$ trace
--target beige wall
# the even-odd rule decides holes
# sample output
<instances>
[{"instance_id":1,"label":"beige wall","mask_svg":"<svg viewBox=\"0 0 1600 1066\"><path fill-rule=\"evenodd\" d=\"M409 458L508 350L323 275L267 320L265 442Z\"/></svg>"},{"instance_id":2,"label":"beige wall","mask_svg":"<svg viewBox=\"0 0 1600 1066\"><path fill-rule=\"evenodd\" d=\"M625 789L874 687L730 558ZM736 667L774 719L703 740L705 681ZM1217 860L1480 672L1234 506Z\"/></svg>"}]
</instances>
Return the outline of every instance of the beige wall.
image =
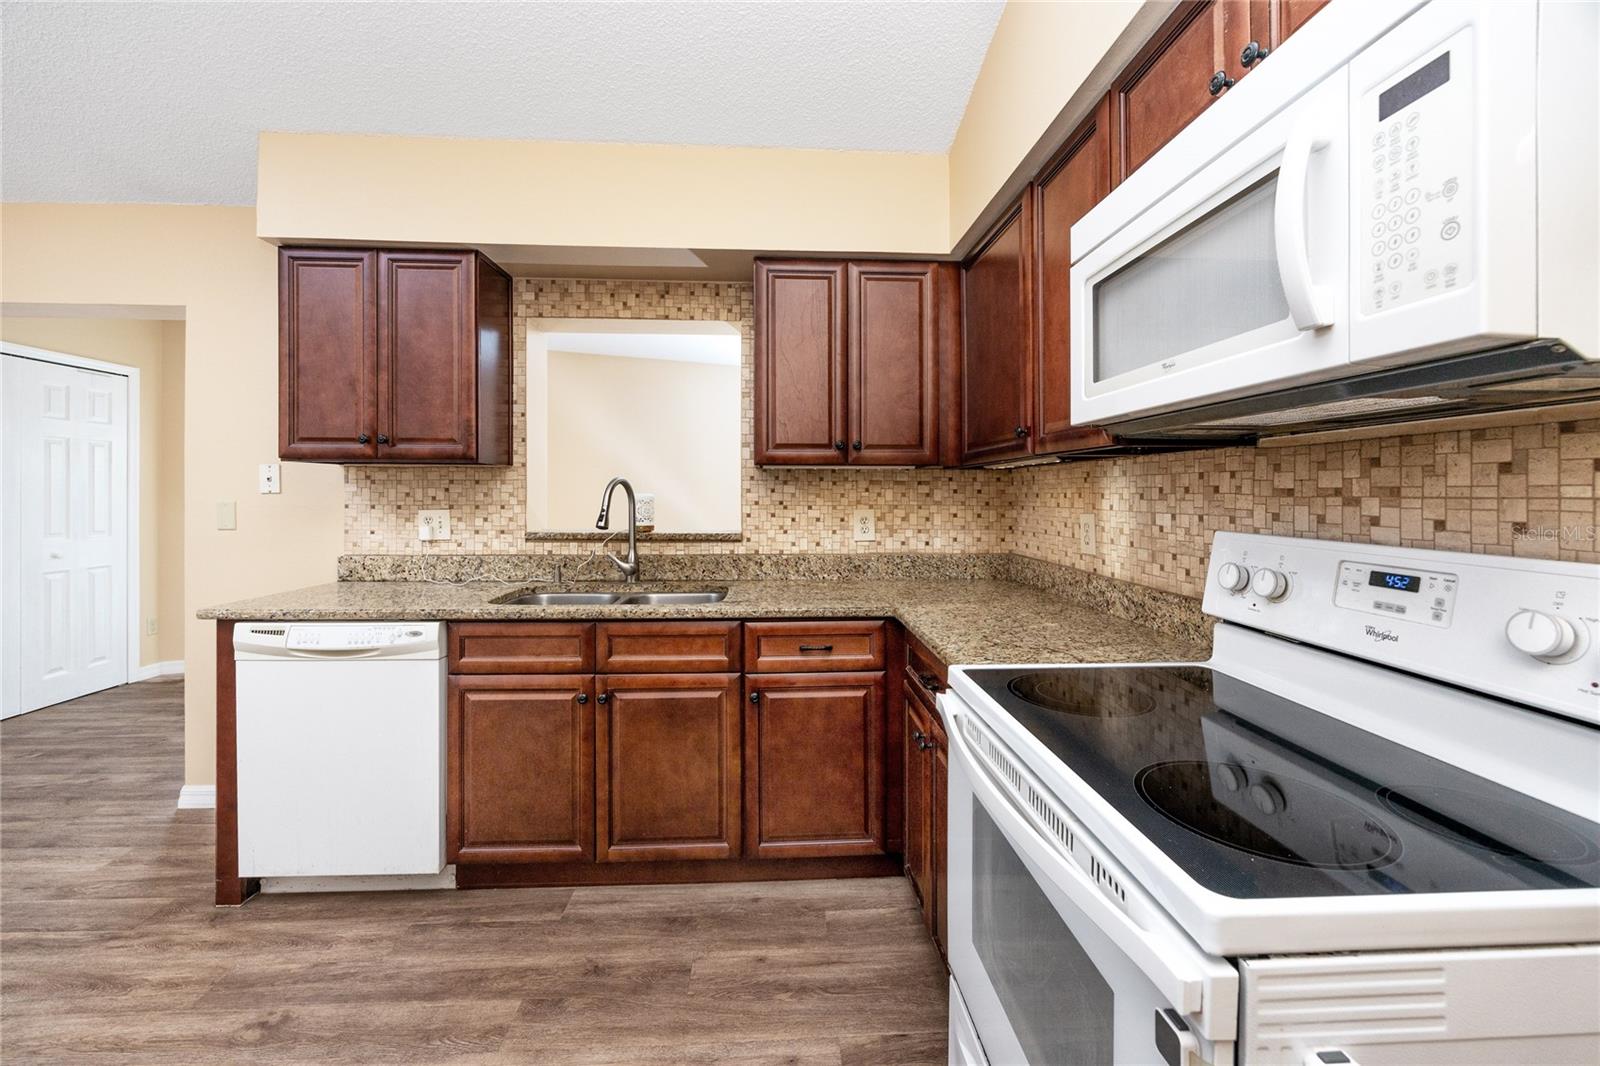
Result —
<instances>
[{"instance_id":1,"label":"beige wall","mask_svg":"<svg viewBox=\"0 0 1600 1066\"><path fill-rule=\"evenodd\" d=\"M601 489L614 476L626 476L637 491L656 496L656 530L671 532L722 532L740 528L740 370L738 366L554 351L548 353L548 488L547 529L587 530L593 527Z\"/></svg>"},{"instance_id":2,"label":"beige wall","mask_svg":"<svg viewBox=\"0 0 1600 1066\"><path fill-rule=\"evenodd\" d=\"M282 495L256 495L257 464L277 458L276 280L274 248L256 237L253 209L168 206L0 204L0 300L13 303L168 306L184 308L184 655L189 679L185 697L186 782L200 784L214 781L214 624L191 618L199 606L333 579L341 538L341 476L338 468L285 463ZM215 504L223 500L237 501L237 531L215 529Z\"/></svg>"},{"instance_id":3,"label":"beige wall","mask_svg":"<svg viewBox=\"0 0 1600 1066\"><path fill-rule=\"evenodd\" d=\"M946 158L935 154L266 133L259 137L257 232L266 238L476 244L886 252L942 255L950 250Z\"/></svg>"},{"instance_id":4,"label":"beige wall","mask_svg":"<svg viewBox=\"0 0 1600 1066\"><path fill-rule=\"evenodd\" d=\"M138 642L141 665L183 659L182 562L182 383L184 372L183 322L102 317L76 318L0 316L0 340L98 360L138 369L140 380L139 414L140 564L136 583L142 614L139 631L129 636ZM158 633L147 631L153 620Z\"/></svg>"}]
</instances>

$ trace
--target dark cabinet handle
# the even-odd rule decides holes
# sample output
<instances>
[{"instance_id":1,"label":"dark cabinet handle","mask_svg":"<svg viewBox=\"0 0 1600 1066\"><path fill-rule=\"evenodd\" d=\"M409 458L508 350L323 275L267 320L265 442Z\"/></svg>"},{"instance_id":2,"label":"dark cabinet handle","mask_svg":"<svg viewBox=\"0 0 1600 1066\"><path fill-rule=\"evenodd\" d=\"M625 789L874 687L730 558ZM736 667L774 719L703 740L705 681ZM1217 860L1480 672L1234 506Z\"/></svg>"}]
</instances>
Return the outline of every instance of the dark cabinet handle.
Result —
<instances>
[{"instance_id":1,"label":"dark cabinet handle","mask_svg":"<svg viewBox=\"0 0 1600 1066\"><path fill-rule=\"evenodd\" d=\"M846 443L842 440L836 440L834 443L834 448L838 451L842 452L846 450Z\"/></svg>"},{"instance_id":2,"label":"dark cabinet handle","mask_svg":"<svg viewBox=\"0 0 1600 1066\"><path fill-rule=\"evenodd\" d=\"M1236 84L1235 80L1228 76L1224 70L1218 70L1211 76L1208 87L1210 95L1214 97Z\"/></svg>"},{"instance_id":3,"label":"dark cabinet handle","mask_svg":"<svg viewBox=\"0 0 1600 1066\"><path fill-rule=\"evenodd\" d=\"M762 695L758 692L751 692L749 696L749 701L753 704L759 704Z\"/></svg>"},{"instance_id":4,"label":"dark cabinet handle","mask_svg":"<svg viewBox=\"0 0 1600 1066\"><path fill-rule=\"evenodd\" d=\"M798 650L803 653L822 652L831 652L834 646L830 644L800 644Z\"/></svg>"},{"instance_id":5,"label":"dark cabinet handle","mask_svg":"<svg viewBox=\"0 0 1600 1066\"><path fill-rule=\"evenodd\" d=\"M919 730L913 731L912 738L914 742L920 748L925 738L924 734Z\"/></svg>"},{"instance_id":6,"label":"dark cabinet handle","mask_svg":"<svg viewBox=\"0 0 1600 1066\"><path fill-rule=\"evenodd\" d=\"M1241 65L1248 69L1258 62L1266 58L1269 54L1269 49L1263 47L1256 41L1252 40L1243 47L1240 56Z\"/></svg>"},{"instance_id":7,"label":"dark cabinet handle","mask_svg":"<svg viewBox=\"0 0 1600 1066\"><path fill-rule=\"evenodd\" d=\"M600 704L608 704L610 697L609 693L602 693L597 696L597 702Z\"/></svg>"},{"instance_id":8,"label":"dark cabinet handle","mask_svg":"<svg viewBox=\"0 0 1600 1066\"><path fill-rule=\"evenodd\" d=\"M381 445L387 445L391 443L390 438L386 435L380 433L377 437L377 443Z\"/></svg>"},{"instance_id":9,"label":"dark cabinet handle","mask_svg":"<svg viewBox=\"0 0 1600 1066\"><path fill-rule=\"evenodd\" d=\"M1020 425L1015 428L1014 432L1015 436L1019 439L1025 438L1029 436L1031 431L1029 427Z\"/></svg>"},{"instance_id":10,"label":"dark cabinet handle","mask_svg":"<svg viewBox=\"0 0 1600 1066\"><path fill-rule=\"evenodd\" d=\"M932 693L937 693L943 689L935 674L918 672L916 675L917 679L924 689Z\"/></svg>"},{"instance_id":11,"label":"dark cabinet handle","mask_svg":"<svg viewBox=\"0 0 1600 1066\"><path fill-rule=\"evenodd\" d=\"M368 444L372 438L368 434L363 433L357 436L357 443L364 445Z\"/></svg>"},{"instance_id":12,"label":"dark cabinet handle","mask_svg":"<svg viewBox=\"0 0 1600 1066\"><path fill-rule=\"evenodd\" d=\"M581 705L587 704L589 698L587 694L583 693L579 693L576 698L577 703Z\"/></svg>"},{"instance_id":13,"label":"dark cabinet handle","mask_svg":"<svg viewBox=\"0 0 1600 1066\"><path fill-rule=\"evenodd\" d=\"M863 442L859 439L857 439L852 442L852 449L857 452L861 451L863 447Z\"/></svg>"}]
</instances>

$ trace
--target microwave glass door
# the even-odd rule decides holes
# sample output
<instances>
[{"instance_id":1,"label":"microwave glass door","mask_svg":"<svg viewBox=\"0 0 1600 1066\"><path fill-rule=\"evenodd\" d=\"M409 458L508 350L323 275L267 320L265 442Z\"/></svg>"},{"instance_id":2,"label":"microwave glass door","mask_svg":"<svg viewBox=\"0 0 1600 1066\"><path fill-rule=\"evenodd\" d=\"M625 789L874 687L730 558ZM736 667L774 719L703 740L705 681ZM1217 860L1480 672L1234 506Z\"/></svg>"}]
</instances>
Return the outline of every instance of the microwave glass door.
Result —
<instances>
[{"instance_id":1,"label":"microwave glass door","mask_svg":"<svg viewBox=\"0 0 1600 1066\"><path fill-rule=\"evenodd\" d=\"M1138 255L1094 287L1094 369L1097 382L1117 377L1202 347L1282 324L1281 336L1293 333L1275 251L1274 214L1279 173L1277 169L1170 237Z\"/></svg>"}]
</instances>

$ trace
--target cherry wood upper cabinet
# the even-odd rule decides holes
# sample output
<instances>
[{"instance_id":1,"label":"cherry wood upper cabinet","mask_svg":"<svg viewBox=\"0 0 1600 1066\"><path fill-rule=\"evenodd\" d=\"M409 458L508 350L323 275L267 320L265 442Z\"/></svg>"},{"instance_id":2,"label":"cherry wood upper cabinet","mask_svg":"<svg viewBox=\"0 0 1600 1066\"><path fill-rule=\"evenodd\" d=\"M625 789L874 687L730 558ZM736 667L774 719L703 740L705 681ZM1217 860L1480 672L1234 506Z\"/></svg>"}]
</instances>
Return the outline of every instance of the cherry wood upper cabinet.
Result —
<instances>
[{"instance_id":1,"label":"cherry wood upper cabinet","mask_svg":"<svg viewBox=\"0 0 1600 1066\"><path fill-rule=\"evenodd\" d=\"M1112 184L1120 183L1247 73L1240 56L1252 35L1252 4L1247 0L1183 0L1114 82L1110 95L1110 123L1112 131Z\"/></svg>"},{"instance_id":2,"label":"cherry wood upper cabinet","mask_svg":"<svg viewBox=\"0 0 1600 1066\"><path fill-rule=\"evenodd\" d=\"M1104 102L1072 135L1036 181L1034 188L1034 413L1033 451L1043 453L1112 446L1114 438L1098 428L1071 425L1072 372L1071 363L1070 269L1072 261L1070 227L1109 192L1111 145L1108 102Z\"/></svg>"},{"instance_id":3,"label":"cherry wood upper cabinet","mask_svg":"<svg viewBox=\"0 0 1600 1066\"><path fill-rule=\"evenodd\" d=\"M598 858L602 861L725 859L738 857L741 838L741 687L739 674L613 675L601 677L597 718L597 796Z\"/></svg>"},{"instance_id":4,"label":"cherry wood upper cabinet","mask_svg":"<svg viewBox=\"0 0 1600 1066\"><path fill-rule=\"evenodd\" d=\"M755 269L755 350L754 354L755 460L758 464L841 464L846 462L845 354L845 265L841 262L807 261L757 261Z\"/></svg>"},{"instance_id":5,"label":"cherry wood upper cabinet","mask_svg":"<svg viewBox=\"0 0 1600 1066\"><path fill-rule=\"evenodd\" d=\"M946 263L885 261L757 260L755 278L755 460L761 465L936 465L940 460L940 365L953 357L954 266Z\"/></svg>"},{"instance_id":6,"label":"cherry wood upper cabinet","mask_svg":"<svg viewBox=\"0 0 1600 1066\"><path fill-rule=\"evenodd\" d=\"M1031 186L963 265L961 285L962 368L961 463L990 463L1029 455L1033 413L1032 392L1030 260L1032 241L1032 191Z\"/></svg>"},{"instance_id":7,"label":"cherry wood upper cabinet","mask_svg":"<svg viewBox=\"0 0 1600 1066\"><path fill-rule=\"evenodd\" d=\"M581 861L594 859L594 684L592 676L491 675L450 677L448 707L448 787L446 849L449 861L466 864Z\"/></svg>"},{"instance_id":8,"label":"cherry wood upper cabinet","mask_svg":"<svg viewBox=\"0 0 1600 1066\"><path fill-rule=\"evenodd\" d=\"M949 269L933 263L848 263L847 405L851 439L850 463L889 465L930 465L939 461L938 288L941 271Z\"/></svg>"},{"instance_id":9,"label":"cherry wood upper cabinet","mask_svg":"<svg viewBox=\"0 0 1600 1066\"><path fill-rule=\"evenodd\" d=\"M280 250L280 455L283 459L334 462L504 464L510 461L511 282L509 276L480 253L388 250L360 251L285 248Z\"/></svg>"},{"instance_id":10,"label":"cherry wood upper cabinet","mask_svg":"<svg viewBox=\"0 0 1600 1066\"><path fill-rule=\"evenodd\" d=\"M280 457L285 460L331 461L371 461L377 457L376 252L318 249L283 249L279 257L280 375Z\"/></svg>"},{"instance_id":11,"label":"cherry wood upper cabinet","mask_svg":"<svg viewBox=\"0 0 1600 1066\"><path fill-rule=\"evenodd\" d=\"M874 855L885 852L884 717L884 672L831 673L748 675L744 725L745 853L746 858L805 858Z\"/></svg>"}]
</instances>

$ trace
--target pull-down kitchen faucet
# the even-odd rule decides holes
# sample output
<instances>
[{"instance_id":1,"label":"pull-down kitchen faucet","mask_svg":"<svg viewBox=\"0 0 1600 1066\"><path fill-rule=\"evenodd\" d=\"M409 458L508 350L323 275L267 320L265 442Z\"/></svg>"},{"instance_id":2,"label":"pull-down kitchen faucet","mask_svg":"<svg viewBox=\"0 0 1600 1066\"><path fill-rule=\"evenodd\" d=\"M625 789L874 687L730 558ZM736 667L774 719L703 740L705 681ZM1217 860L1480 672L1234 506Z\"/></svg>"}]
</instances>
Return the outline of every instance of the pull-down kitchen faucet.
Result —
<instances>
[{"instance_id":1,"label":"pull-down kitchen faucet","mask_svg":"<svg viewBox=\"0 0 1600 1066\"><path fill-rule=\"evenodd\" d=\"M637 507L634 489L626 478L614 477L607 485L603 493L602 503L596 523L596 528L601 531L609 528L609 509L615 489L620 485L625 491L627 502L628 537L626 559L620 558L615 554L607 552L608 556L624 575L625 582L633 583L638 581L639 563L637 548Z\"/></svg>"}]
</instances>

